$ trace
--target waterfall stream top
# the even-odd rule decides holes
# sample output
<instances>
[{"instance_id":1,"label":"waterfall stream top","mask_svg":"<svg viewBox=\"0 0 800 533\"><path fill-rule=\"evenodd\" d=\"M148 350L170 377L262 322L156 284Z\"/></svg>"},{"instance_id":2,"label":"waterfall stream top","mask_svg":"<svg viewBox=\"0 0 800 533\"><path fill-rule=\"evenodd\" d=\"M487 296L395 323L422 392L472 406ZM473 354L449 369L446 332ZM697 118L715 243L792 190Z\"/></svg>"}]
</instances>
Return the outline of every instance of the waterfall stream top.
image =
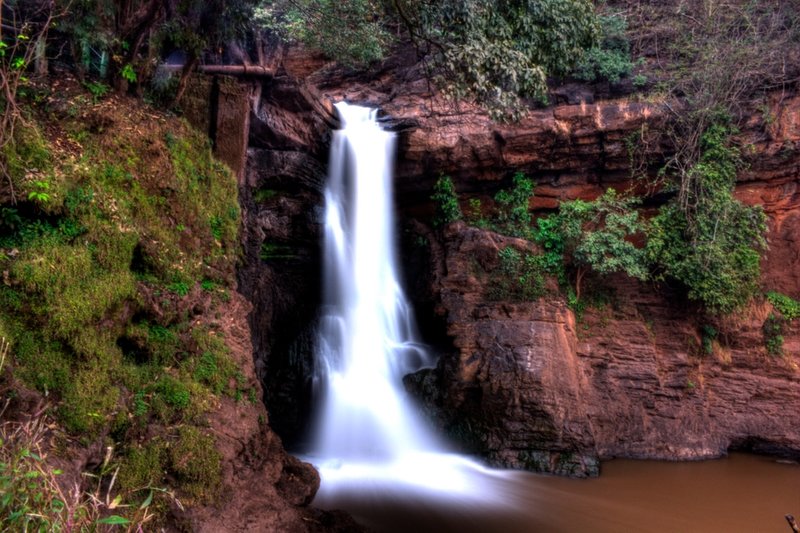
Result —
<instances>
[{"instance_id":1,"label":"waterfall stream top","mask_svg":"<svg viewBox=\"0 0 800 533\"><path fill-rule=\"evenodd\" d=\"M395 140L394 133L382 130L376 119L377 110L340 103L335 106L342 119L342 129L333 133L326 194L323 262L323 305L315 361L315 377L321 402L315 448L309 459L318 466L323 480L319 497L343 491L432 492L487 502L486 478L499 475L448 451L423 419L403 387L402 377L420 369L434 367L435 359L418 340L413 314L398 279L392 194L392 169Z\"/></svg>"}]
</instances>

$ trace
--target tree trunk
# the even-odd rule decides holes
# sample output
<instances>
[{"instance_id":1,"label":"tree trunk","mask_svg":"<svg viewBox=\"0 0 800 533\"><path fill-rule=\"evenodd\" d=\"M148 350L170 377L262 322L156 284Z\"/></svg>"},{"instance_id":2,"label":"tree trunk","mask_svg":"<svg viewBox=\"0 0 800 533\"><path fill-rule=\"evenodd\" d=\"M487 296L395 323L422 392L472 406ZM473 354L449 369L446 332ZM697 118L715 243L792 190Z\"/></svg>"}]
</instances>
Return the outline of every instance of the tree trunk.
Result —
<instances>
[{"instance_id":1,"label":"tree trunk","mask_svg":"<svg viewBox=\"0 0 800 533\"><path fill-rule=\"evenodd\" d=\"M48 62L46 54L46 34L43 34L37 41L35 45L34 68L35 75L39 77L43 77L47 75L48 71Z\"/></svg>"},{"instance_id":2,"label":"tree trunk","mask_svg":"<svg viewBox=\"0 0 800 533\"><path fill-rule=\"evenodd\" d=\"M190 74L196 67L199 59L196 53L190 53L188 58L182 69L175 95L171 104L171 107L176 107L183 96L185 92Z\"/></svg>"},{"instance_id":3,"label":"tree trunk","mask_svg":"<svg viewBox=\"0 0 800 533\"><path fill-rule=\"evenodd\" d=\"M581 293L581 283L584 276L586 272L584 269L579 267L576 273L576 290L575 288L576 296L576 301L580 301Z\"/></svg>"}]
</instances>

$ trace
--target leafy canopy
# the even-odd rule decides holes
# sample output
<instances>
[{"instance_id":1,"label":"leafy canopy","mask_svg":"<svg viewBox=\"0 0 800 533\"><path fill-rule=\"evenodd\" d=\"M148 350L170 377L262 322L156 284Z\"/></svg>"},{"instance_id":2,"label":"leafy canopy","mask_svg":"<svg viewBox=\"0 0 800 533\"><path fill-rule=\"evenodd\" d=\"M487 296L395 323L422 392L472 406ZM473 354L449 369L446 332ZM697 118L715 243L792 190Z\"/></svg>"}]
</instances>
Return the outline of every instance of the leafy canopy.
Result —
<instances>
[{"instance_id":1,"label":"leafy canopy","mask_svg":"<svg viewBox=\"0 0 800 533\"><path fill-rule=\"evenodd\" d=\"M485 104L496 117L518 116L523 109L521 98L546 99L548 76L568 73L585 50L597 42L598 24L592 3L587 0L394 0L390 2L375 0L272 0L264 3L260 9L261 19L287 38L300 41L347 65L362 65L381 58L398 36L404 36L413 42L429 76L450 96L456 99L469 99Z\"/></svg>"},{"instance_id":2,"label":"leafy canopy","mask_svg":"<svg viewBox=\"0 0 800 533\"><path fill-rule=\"evenodd\" d=\"M698 162L688 172L693 176L692 187L688 188L684 204L679 197L662 207L652 222L647 245L647 256L654 265L657 280L671 279L679 281L687 288L689 298L701 302L712 312L728 313L746 303L756 291L760 272L760 252L766 248L765 233L765 216L760 206L746 206L732 196L734 181L741 164L739 149L731 144L730 137L732 130L728 125L716 123L703 134L700 142L701 154Z\"/></svg>"}]
</instances>

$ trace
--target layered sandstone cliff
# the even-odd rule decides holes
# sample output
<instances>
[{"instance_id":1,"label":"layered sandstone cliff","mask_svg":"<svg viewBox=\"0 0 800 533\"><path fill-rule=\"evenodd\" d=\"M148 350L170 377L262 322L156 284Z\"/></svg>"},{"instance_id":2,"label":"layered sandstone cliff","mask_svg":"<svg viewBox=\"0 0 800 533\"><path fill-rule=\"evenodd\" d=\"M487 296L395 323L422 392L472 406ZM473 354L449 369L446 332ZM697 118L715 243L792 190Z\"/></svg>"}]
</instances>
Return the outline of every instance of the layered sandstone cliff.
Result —
<instances>
[{"instance_id":1,"label":"layered sandstone cliff","mask_svg":"<svg viewBox=\"0 0 800 533\"><path fill-rule=\"evenodd\" d=\"M623 191L637 184L630 181L631 143L642 148L652 169L658 167L669 149L648 135L668 119L664 102L633 95L598 95L594 87L564 86L553 95L557 105L534 110L519 123L497 124L480 110L466 105L458 109L433 96L411 57L397 56L367 75L351 73L292 49L280 58L273 86L261 98L262 114L251 129L250 187L263 181L305 191L305 202L285 199L261 218L258 231L290 241L299 233L301 252L315 258L315 202L324 173L327 130L335 121L329 104L340 99L380 107L399 137L396 182L399 209L429 250L409 246L405 253L426 333L443 354L437 371L410 379L410 386L420 394L431 417L464 449L482 454L495 464L579 475L596 474L599 459L613 456L682 459L713 458L735 447L796 455L800 452L800 336L795 325L789 325L782 358L767 355L761 328L771 305L761 300L735 316L713 319L663 287L639 283L621 276L611 280L612 303L577 318L558 294L528 303L493 302L486 296L491 280L476 274L476 260L490 270L506 237L458 224L438 233L429 230L431 185L442 172L451 175L462 197L490 198L516 170L524 172L536 182L533 210L552 209L563 199L592 198L610 186ZM764 259L762 287L800 297L800 275L794 266L799 253L800 95L785 91L769 99L770 121L754 111L740 138L748 148L749 169L741 175L736 195L745 202L763 204L769 219L769 250ZM289 409L284 430L296 437L301 434L300 398L308 398L308 335L298 331L287 349L265 351L265 376L275 389L272 411ZM719 331L711 354L700 349L703 326L710 324ZM284 213L284 224L275 224L276 213ZM299 294L309 295L303 276Z\"/></svg>"}]
</instances>

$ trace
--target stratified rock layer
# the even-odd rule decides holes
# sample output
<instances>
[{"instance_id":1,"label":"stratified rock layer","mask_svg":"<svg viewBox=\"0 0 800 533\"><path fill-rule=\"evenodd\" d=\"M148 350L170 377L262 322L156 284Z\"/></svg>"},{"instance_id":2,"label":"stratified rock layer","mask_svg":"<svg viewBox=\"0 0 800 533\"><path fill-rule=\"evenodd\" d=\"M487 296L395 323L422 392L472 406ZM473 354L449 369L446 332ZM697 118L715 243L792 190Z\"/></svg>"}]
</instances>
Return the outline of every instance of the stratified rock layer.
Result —
<instances>
[{"instance_id":1,"label":"stratified rock layer","mask_svg":"<svg viewBox=\"0 0 800 533\"><path fill-rule=\"evenodd\" d=\"M695 459L719 456L732 447L800 456L800 337L796 323L789 324L784 339L784 356L767 355L762 327L772 308L761 300L734 316L714 320L664 288L619 277L612 280L613 303L601 310L591 309L578 321L560 296L552 295L535 302L510 304L490 301L491 282L475 264L494 262L504 237L458 224L439 234L421 232L432 246L430 263L410 276L417 288L426 271L431 283L419 291L419 301L435 307L453 347L444 351L438 372L412 377L408 384L426 399L429 414L458 442L496 464L577 475L595 475L598 458L615 456L672 459ZM561 104L533 111L518 124L498 124L470 105L455 109L433 97L410 60L399 57L364 82L330 66L304 64L294 72L320 97L379 105L387 115L387 126L400 132L396 188L404 217L430 220L430 188L441 173L451 175L461 196L488 200L520 170L537 183L532 209L553 209L560 200L595 197L608 187L641 189L644 184L630 180L632 156L641 157L645 174L660 167L669 150L657 134L668 117L666 103L625 97L598 99L590 87L563 87L554 98ZM740 137L750 167L741 176L735 195L748 204L762 204L768 217L770 247L763 261L762 288L800 298L800 270L795 268L800 252L800 95L785 91L767 99L770 121L754 110ZM702 328L709 324L719 332L709 354L703 347Z\"/></svg>"},{"instance_id":2,"label":"stratified rock layer","mask_svg":"<svg viewBox=\"0 0 800 533\"><path fill-rule=\"evenodd\" d=\"M552 97L557 105L533 111L519 123L499 124L469 104L456 109L432 95L413 57L399 54L369 73L356 75L291 48L276 60L276 79L264 85L257 111L251 116L249 160L243 191L247 216L245 250L248 265L239 273L243 289L257 309L251 322L260 375L267 386L267 403L280 434L300 440L309 408L311 336L307 327L318 299L318 252L320 196L330 129L335 123L330 104L341 99L381 107L387 127L399 132L396 198L403 219L412 226L418 244L407 247L406 259L424 330L443 354L438 370L410 377L407 384L423 398L428 413L463 449L482 454L495 464L576 475L595 475L600 458L617 456L674 459L715 457L734 447L798 456L800 449L800 338L796 324L788 324L782 357L768 356L761 328L772 308L761 300L731 318L711 319L667 289L619 277L612 279L613 302L602 309L590 309L578 320L555 290L538 302L504 303L489 295L498 251L509 239L458 223L437 234L425 228L433 209L429 199L433 183L442 172L451 175L461 196L489 201L517 170L536 181L533 210L550 210L566 199L595 197L608 187L641 190L646 184L630 180L632 160L645 174L654 172L670 153L658 134L668 117L666 103L579 85L561 87ZM770 121L754 110L741 135L750 167L742 174L735 194L749 204L763 204L769 219L769 250L763 262L762 288L800 298L800 270L794 268L800 255L800 95L790 90L768 99ZM719 332L709 354L703 347L702 329L709 324Z\"/></svg>"}]
</instances>

